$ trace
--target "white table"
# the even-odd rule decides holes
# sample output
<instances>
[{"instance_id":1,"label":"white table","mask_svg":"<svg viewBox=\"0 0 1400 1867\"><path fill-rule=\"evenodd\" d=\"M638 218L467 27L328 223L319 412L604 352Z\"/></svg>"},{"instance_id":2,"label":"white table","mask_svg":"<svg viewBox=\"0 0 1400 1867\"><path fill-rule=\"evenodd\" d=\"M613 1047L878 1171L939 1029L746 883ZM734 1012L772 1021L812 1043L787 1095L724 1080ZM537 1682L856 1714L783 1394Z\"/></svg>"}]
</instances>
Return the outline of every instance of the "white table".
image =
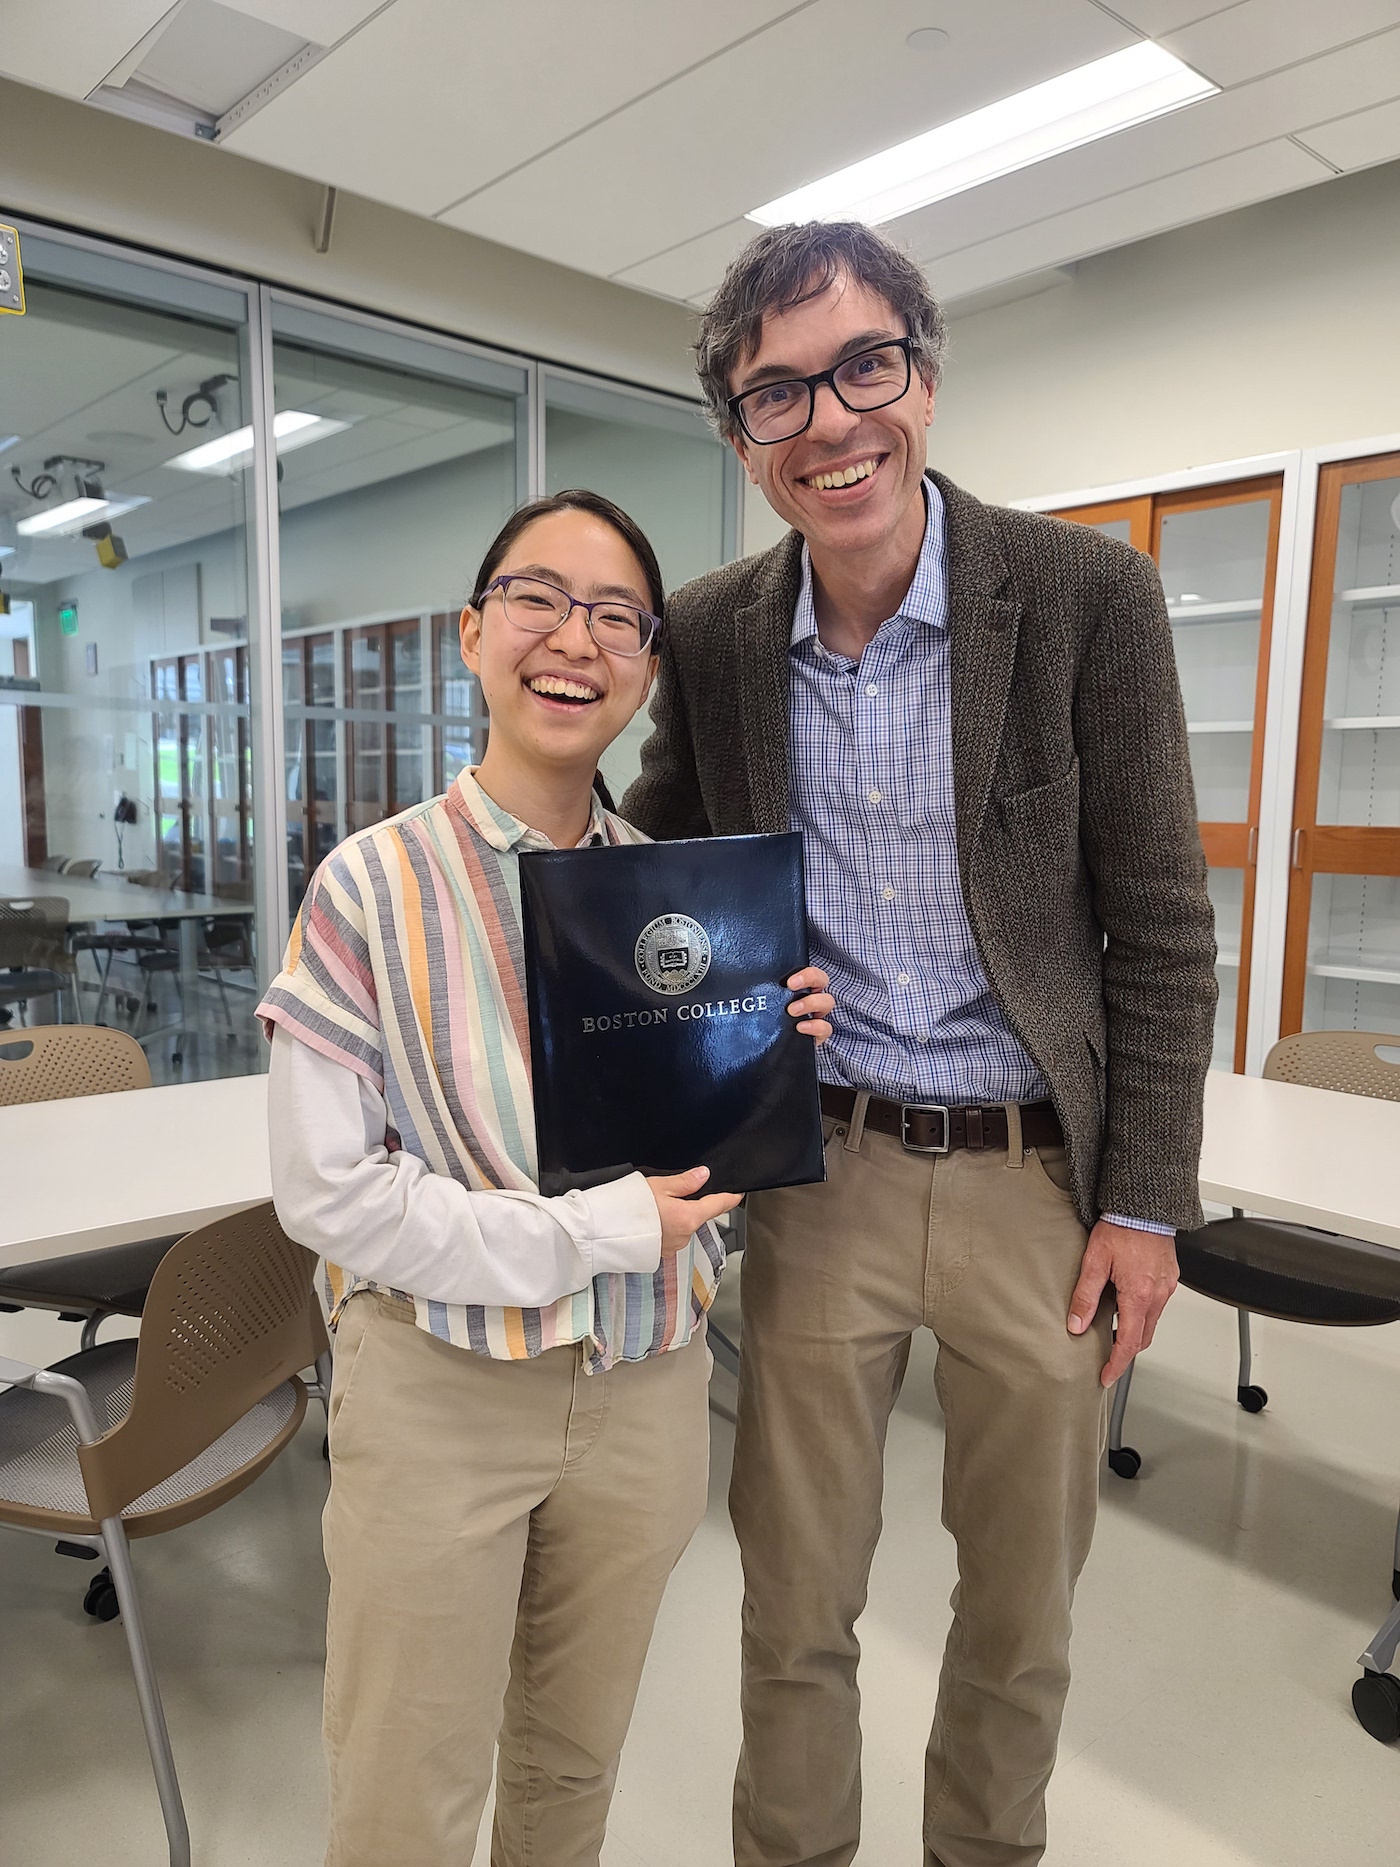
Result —
<instances>
[{"instance_id":1,"label":"white table","mask_svg":"<svg viewBox=\"0 0 1400 1867\"><path fill-rule=\"evenodd\" d=\"M267 1130L267 1077L258 1075L0 1108L0 1267L183 1232L272 1197ZM21 1030L0 1035L0 1042L23 1039Z\"/></svg>"},{"instance_id":2,"label":"white table","mask_svg":"<svg viewBox=\"0 0 1400 1867\"><path fill-rule=\"evenodd\" d=\"M1342 1232L1400 1251L1400 1103L1212 1071L1206 1081L1204 1137L1199 1173L1201 1198L1207 1202L1241 1207L1257 1214Z\"/></svg>"},{"instance_id":3,"label":"white table","mask_svg":"<svg viewBox=\"0 0 1400 1867\"><path fill-rule=\"evenodd\" d=\"M102 872L88 878L0 863L0 899L21 900L55 895L68 901L68 926L114 921L171 919L179 921L179 970L184 1012L181 1018L139 1036L143 1045L162 1037L195 1029L191 1022L198 985L198 920L215 915L252 915L252 904L223 897L128 883L119 872Z\"/></svg>"}]
</instances>

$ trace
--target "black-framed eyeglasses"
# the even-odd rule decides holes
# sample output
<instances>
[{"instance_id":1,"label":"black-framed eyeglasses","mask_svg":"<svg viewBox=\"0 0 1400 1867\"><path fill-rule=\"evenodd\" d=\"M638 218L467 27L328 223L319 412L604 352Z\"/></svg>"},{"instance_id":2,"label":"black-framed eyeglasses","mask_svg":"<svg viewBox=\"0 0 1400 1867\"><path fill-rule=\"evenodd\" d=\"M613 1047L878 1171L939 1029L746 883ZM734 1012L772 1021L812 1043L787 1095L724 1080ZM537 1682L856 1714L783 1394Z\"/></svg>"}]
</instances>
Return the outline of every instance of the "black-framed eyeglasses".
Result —
<instances>
[{"instance_id":1,"label":"black-framed eyeglasses","mask_svg":"<svg viewBox=\"0 0 1400 1867\"><path fill-rule=\"evenodd\" d=\"M482 591L474 606L480 608L491 594L499 590L507 619L526 632L548 636L561 628L575 608L584 610L587 628L595 643L607 652L631 657L646 652L660 635L662 619L632 604L609 598L588 603L546 580L530 576L499 574Z\"/></svg>"},{"instance_id":2,"label":"black-framed eyeglasses","mask_svg":"<svg viewBox=\"0 0 1400 1867\"><path fill-rule=\"evenodd\" d=\"M727 406L749 440L762 446L796 438L810 427L814 413L816 388L827 383L841 404L851 412L867 412L894 403L907 392L912 378L911 339L905 336L865 349L814 375L768 383L729 398Z\"/></svg>"}]
</instances>

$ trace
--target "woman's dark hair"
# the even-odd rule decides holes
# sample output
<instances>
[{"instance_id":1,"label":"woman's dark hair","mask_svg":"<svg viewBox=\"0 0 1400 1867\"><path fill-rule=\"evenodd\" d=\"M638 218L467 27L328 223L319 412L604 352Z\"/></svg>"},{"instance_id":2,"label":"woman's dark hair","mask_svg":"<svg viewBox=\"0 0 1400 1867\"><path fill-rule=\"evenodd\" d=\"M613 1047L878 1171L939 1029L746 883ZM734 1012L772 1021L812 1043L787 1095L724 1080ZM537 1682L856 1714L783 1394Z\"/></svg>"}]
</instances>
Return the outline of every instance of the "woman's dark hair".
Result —
<instances>
[{"instance_id":1,"label":"woman's dark hair","mask_svg":"<svg viewBox=\"0 0 1400 1867\"><path fill-rule=\"evenodd\" d=\"M470 606L479 609L486 588L520 535L536 520L557 512L579 511L605 522L621 537L641 565L646 581L649 607L658 618L664 616L665 593L659 564L652 545L636 521L609 499L590 490L574 488L528 502L511 515L486 551L474 583ZM653 638L654 653L657 638Z\"/></svg>"}]
</instances>

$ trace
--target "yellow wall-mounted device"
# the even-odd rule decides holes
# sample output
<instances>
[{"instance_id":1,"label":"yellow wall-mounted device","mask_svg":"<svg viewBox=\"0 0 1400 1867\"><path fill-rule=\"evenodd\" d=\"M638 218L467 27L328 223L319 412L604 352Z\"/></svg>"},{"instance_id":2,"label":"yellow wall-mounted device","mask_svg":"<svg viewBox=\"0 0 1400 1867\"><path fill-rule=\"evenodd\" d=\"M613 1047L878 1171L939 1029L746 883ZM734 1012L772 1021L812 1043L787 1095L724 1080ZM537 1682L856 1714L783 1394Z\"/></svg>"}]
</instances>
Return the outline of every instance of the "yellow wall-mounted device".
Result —
<instances>
[{"instance_id":1,"label":"yellow wall-mounted device","mask_svg":"<svg viewBox=\"0 0 1400 1867\"><path fill-rule=\"evenodd\" d=\"M24 315L25 307L19 237L15 228L0 223L0 313Z\"/></svg>"}]
</instances>

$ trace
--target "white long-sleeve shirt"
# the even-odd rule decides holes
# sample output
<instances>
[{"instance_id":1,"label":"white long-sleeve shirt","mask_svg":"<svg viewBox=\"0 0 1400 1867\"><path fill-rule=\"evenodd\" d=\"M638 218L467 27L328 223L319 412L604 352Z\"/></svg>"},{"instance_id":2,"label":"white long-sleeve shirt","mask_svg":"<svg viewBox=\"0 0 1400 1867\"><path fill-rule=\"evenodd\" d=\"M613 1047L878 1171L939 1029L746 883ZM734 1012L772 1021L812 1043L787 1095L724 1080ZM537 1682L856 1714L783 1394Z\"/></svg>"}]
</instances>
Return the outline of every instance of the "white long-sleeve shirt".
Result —
<instances>
[{"instance_id":1,"label":"white long-sleeve shirt","mask_svg":"<svg viewBox=\"0 0 1400 1867\"><path fill-rule=\"evenodd\" d=\"M527 1308L545 1307L608 1272L655 1273L661 1257L661 1221L651 1190L639 1172L597 1188L550 1198L528 1191L473 1191L406 1151L390 1153L384 1143L388 1114L384 1097L365 1077L314 1050L279 1026L273 1036L269 1083L269 1124L274 1198L279 1218L288 1235L354 1275L431 1302Z\"/></svg>"}]
</instances>

